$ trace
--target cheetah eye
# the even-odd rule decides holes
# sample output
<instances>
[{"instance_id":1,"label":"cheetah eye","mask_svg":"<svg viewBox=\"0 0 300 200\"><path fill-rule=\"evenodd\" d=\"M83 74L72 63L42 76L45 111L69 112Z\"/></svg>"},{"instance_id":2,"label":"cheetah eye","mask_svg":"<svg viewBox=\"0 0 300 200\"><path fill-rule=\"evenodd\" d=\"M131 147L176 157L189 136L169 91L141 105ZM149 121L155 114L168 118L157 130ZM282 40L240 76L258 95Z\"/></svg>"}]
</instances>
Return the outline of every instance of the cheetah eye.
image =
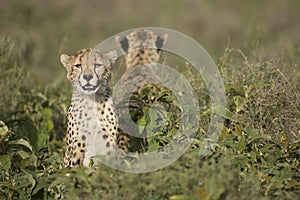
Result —
<instances>
[{"instance_id":1,"label":"cheetah eye","mask_svg":"<svg viewBox=\"0 0 300 200\"><path fill-rule=\"evenodd\" d=\"M95 68L98 68L104 65L102 64L97 64L99 63L95 64L94 65Z\"/></svg>"},{"instance_id":2,"label":"cheetah eye","mask_svg":"<svg viewBox=\"0 0 300 200\"><path fill-rule=\"evenodd\" d=\"M80 64L75 64L74 66L77 68L81 68L82 65Z\"/></svg>"}]
</instances>

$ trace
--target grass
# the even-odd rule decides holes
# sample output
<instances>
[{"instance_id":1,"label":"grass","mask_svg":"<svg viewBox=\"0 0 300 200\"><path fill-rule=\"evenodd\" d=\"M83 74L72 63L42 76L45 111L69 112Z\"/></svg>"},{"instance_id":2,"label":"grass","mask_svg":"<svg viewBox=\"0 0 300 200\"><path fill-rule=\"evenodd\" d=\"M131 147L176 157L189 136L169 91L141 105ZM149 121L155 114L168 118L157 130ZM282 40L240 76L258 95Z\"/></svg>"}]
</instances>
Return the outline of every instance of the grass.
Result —
<instances>
[{"instance_id":1,"label":"grass","mask_svg":"<svg viewBox=\"0 0 300 200\"><path fill-rule=\"evenodd\" d=\"M30 1L23 3L13 1L1 6L0 70L0 199L148 199L188 200L199 199L207 200L226 199L298 199L300 195L299 159L300 155L300 69L299 64L300 46L298 38L300 29L296 22L300 5L297 1L282 2L278 1L265 1L256 6L256 1L245 3L234 1L205 3L174 1L174 4L157 1L153 3L157 8L157 16L151 15L155 8L150 8L149 3L141 3L131 0L136 6L132 8L129 4L103 3L106 7L113 6L116 16L109 15L108 9L101 9L102 13L91 18L91 23L83 23L83 17L89 12L97 10L96 6L74 4L68 1L64 3L56 1L52 4ZM58 62L58 54L63 51L72 52L87 46L95 46L98 41L129 27L150 25L162 26L176 29L176 23L184 27L184 33L188 33L199 41L205 41L204 45L209 47L221 73L225 85L227 101L225 121L221 136L214 147L214 151L204 158L199 158L199 150L202 145L201 141L208 125L210 115L209 96L200 78L191 71L186 72L198 97L201 112L200 129L190 149L179 159L167 167L154 172L139 174L124 173L101 165L99 169L84 168L63 169L62 165L64 146L63 138L66 128L66 111L70 101L71 88L61 86L68 84L63 69ZM134 12L144 12L152 16L152 21L143 15L137 19ZM72 14L78 6L83 10L79 13ZM73 27L83 27L88 31L77 30ZM213 18L217 13L221 13L219 18ZM98 16L102 16L100 25ZM97 29L102 29L101 36ZM197 8L202 9L199 13Z\"/></svg>"}]
</instances>

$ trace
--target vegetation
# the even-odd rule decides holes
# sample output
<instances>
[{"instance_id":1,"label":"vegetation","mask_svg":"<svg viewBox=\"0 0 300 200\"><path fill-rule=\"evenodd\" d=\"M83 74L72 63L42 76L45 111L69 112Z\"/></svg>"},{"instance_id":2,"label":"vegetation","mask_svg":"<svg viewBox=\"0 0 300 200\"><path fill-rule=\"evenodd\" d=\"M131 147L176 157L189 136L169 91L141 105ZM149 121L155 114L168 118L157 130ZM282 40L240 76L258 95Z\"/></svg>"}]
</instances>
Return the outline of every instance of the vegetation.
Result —
<instances>
[{"instance_id":1,"label":"vegetation","mask_svg":"<svg viewBox=\"0 0 300 200\"><path fill-rule=\"evenodd\" d=\"M90 4L70 1L36 2L32 0L21 2L14 0L0 3L0 139L0 199L148 199L188 200L199 199L207 200L228 199L299 199L300 193L300 81L300 68L299 64L300 46L299 40L300 28L298 24L300 3L296 1L262 1L241 2L233 0L208 2L190 1L157 1L141 3L135 0L124 2L101 2L101 6L92 0ZM133 174L118 171L102 165L97 169L83 167L70 169L62 168L63 153L65 148L63 139L66 128L66 111L70 101L71 89L65 77L64 69L58 62L58 54L63 51L73 52L81 48L92 46L109 36L134 26L158 26L179 29L177 25L184 27L183 32L189 34L200 42L204 40L221 73L225 85L227 101L225 121L222 131L213 152L204 158L199 158L199 150L202 145L201 140L206 131L210 115L209 96L200 78L190 71L185 72L199 98L200 112L200 129L190 149L179 159L167 167L154 172ZM87 13L94 13L89 23L85 23ZM111 12L106 7L113 8L115 12ZM156 9L149 6L152 2ZM152 18L145 17L148 13ZM131 8L130 3L136 4Z\"/></svg>"}]
</instances>

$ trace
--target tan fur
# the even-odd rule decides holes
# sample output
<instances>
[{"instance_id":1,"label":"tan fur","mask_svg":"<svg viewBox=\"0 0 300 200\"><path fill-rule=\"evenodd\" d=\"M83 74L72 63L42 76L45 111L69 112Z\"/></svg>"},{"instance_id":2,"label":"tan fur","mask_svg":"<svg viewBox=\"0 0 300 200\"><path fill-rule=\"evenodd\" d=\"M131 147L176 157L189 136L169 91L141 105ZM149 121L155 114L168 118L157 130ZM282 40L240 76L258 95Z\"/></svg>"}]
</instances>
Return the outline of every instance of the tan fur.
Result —
<instances>
[{"instance_id":1,"label":"tan fur","mask_svg":"<svg viewBox=\"0 0 300 200\"><path fill-rule=\"evenodd\" d=\"M121 84L125 86L129 84L136 88L135 92L131 91L127 92L133 92L131 97L135 96L138 101L131 100L128 102L123 102L122 105L117 105L117 113L121 121L123 116L127 119L125 110L121 110L124 108L129 107L129 110L132 111L139 117L143 116L143 106L146 105L146 102L142 101L139 96L144 86L148 85L149 82L155 82L157 79L157 75L154 67L152 66L160 62L161 53L161 49L165 43L167 39L167 34L159 35L156 34L150 30L141 28L134 31L125 36L116 36L115 40L121 48L123 52L126 63L126 70L128 74L123 80ZM137 144L137 148L133 148L134 150L141 151L141 149L145 149L147 145L147 132L141 136L145 138L135 138L121 132L119 139L127 142L128 144L131 139L131 143ZM154 83L154 85L150 85L152 92L156 87ZM121 126L122 131L127 129ZM152 99L151 95L149 95L149 99ZM127 144L128 147L132 145Z\"/></svg>"},{"instance_id":2,"label":"tan fur","mask_svg":"<svg viewBox=\"0 0 300 200\"><path fill-rule=\"evenodd\" d=\"M70 167L83 165L88 166L93 156L98 155L105 155L116 150L116 144L118 132L118 121L115 112L110 90L108 84L110 79L112 64L117 58L116 51L111 51L106 53L102 53L89 49L82 49L74 55L61 54L61 62L67 70L67 77L72 84L73 88L72 100L68 112L68 124L66 140L67 146L64 161L64 167Z\"/></svg>"}]
</instances>

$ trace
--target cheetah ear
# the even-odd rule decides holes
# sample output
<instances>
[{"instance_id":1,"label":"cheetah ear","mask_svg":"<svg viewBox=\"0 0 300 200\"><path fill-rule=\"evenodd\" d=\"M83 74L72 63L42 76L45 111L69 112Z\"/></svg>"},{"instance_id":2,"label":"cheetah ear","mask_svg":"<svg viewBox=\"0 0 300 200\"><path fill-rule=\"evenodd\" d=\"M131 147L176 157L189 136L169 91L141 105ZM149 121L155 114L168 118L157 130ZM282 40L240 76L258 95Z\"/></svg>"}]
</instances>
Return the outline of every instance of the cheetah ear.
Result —
<instances>
[{"instance_id":1,"label":"cheetah ear","mask_svg":"<svg viewBox=\"0 0 300 200\"><path fill-rule=\"evenodd\" d=\"M105 54L111 62L112 63L114 63L117 59L118 58L117 51L113 50L110 51Z\"/></svg>"},{"instance_id":2,"label":"cheetah ear","mask_svg":"<svg viewBox=\"0 0 300 200\"><path fill-rule=\"evenodd\" d=\"M120 36L116 36L115 39L117 43L122 49L125 53L127 53L129 48L128 39L125 37Z\"/></svg>"},{"instance_id":3,"label":"cheetah ear","mask_svg":"<svg viewBox=\"0 0 300 200\"><path fill-rule=\"evenodd\" d=\"M165 43L168 37L168 35L166 34L162 34L164 35L158 35L156 41L156 45L157 49L161 49Z\"/></svg>"},{"instance_id":4,"label":"cheetah ear","mask_svg":"<svg viewBox=\"0 0 300 200\"><path fill-rule=\"evenodd\" d=\"M71 56L66 54L61 54L60 59L60 61L67 70L69 67L69 65L68 64L71 58Z\"/></svg>"}]
</instances>

